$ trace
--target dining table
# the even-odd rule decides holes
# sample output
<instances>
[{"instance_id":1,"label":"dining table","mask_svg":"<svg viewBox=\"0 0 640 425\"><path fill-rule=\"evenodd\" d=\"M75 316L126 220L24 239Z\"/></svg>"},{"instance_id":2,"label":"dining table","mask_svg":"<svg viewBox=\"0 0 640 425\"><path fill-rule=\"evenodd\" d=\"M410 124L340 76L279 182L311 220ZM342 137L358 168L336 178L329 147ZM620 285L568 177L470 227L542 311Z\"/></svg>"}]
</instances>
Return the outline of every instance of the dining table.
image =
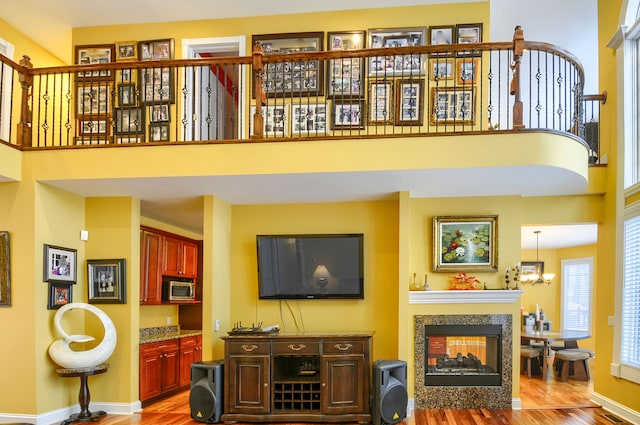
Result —
<instances>
[{"instance_id":1,"label":"dining table","mask_svg":"<svg viewBox=\"0 0 640 425\"><path fill-rule=\"evenodd\" d=\"M591 333L587 331L563 330L559 331L523 331L521 334L521 339L524 345L526 340L533 341L537 341L542 342L545 354L542 366L542 374L543 378L547 378L547 360L551 357L552 349L552 345L555 343L562 343L562 348L567 349L574 348L578 348L578 342L576 341L587 339L591 337Z\"/></svg>"}]
</instances>

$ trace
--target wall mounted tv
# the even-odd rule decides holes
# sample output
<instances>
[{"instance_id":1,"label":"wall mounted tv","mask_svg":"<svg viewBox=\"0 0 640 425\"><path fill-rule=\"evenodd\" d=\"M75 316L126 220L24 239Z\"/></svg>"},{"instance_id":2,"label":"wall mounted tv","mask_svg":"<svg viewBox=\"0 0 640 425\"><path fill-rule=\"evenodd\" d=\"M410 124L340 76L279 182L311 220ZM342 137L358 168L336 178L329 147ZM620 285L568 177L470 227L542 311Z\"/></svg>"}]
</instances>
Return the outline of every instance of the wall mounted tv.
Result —
<instances>
[{"instance_id":1,"label":"wall mounted tv","mask_svg":"<svg viewBox=\"0 0 640 425\"><path fill-rule=\"evenodd\" d=\"M363 234L322 234L318 235L257 235L257 251L259 299L320 299L324 298L343 299L364 299L363 258Z\"/></svg>"}]
</instances>

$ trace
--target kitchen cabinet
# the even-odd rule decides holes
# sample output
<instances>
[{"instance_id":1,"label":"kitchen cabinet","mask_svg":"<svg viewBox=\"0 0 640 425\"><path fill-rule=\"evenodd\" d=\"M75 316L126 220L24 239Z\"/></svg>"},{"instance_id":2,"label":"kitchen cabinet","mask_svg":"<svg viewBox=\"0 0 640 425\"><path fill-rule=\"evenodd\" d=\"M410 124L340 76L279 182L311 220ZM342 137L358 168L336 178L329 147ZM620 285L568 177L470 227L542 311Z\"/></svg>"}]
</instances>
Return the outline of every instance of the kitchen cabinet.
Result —
<instances>
[{"instance_id":1,"label":"kitchen cabinet","mask_svg":"<svg viewBox=\"0 0 640 425\"><path fill-rule=\"evenodd\" d=\"M163 266L163 275L172 276L183 278L196 278L197 274L197 269L198 247L196 243L182 238L168 236L164 236L164 243Z\"/></svg>"},{"instance_id":2,"label":"kitchen cabinet","mask_svg":"<svg viewBox=\"0 0 640 425\"><path fill-rule=\"evenodd\" d=\"M202 361L202 338L200 334L195 336L184 337L180 338L180 387L184 387L190 385L191 375L191 363Z\"/></svg>"},{"instance_id":3,"label":"kitchen cabinet","mask_svg":"<svg viewBox=\"0 0 640 425\"><path fill-rule=\"evenodd\" d=\"M198 274L198 265L199 245L197 241L159 230L142 226L140 231L141 247L140 303L144 305L155 305L163 303L162 294L162 285L163 279L174 277L196 281Z\"/></svg>"},{"instance_id":4,"label":"kitchen cabinet","mask_svg":"<svg viewBox=\"0 0 640 425\"><path fill-rule=\"evenodd\" d=\"M180 384L179 377L179 353L180 349L178 339L170 340L152 343L144 344L140 346L140 371L139 396L141 401L148 400L179 388Z\"/></svg>"},{"instance_id":5,"label":"kitchen cabinet","mask_svg":"<svg viewBox=\"0 0 640 425\"><path fill-rule=\"evenodd\" d=\"M356 334L343 335L291 335L281 334L229 335L222 338L225 342L224 392L225 396L222 420L228 422L351 422L369 423L371 419L369 394L370 390L370 368L371 334Z\"/></svg>"},{"instance_id":6,"label":"kitchen cabinet","mask_svg":"<svg viewBox=\"0 0 640 425\"><path fill-rule=\"evenodd\" d=\"M163 235L159 234L149 229L141 229L141 265L140 270L141 274L140 281L140 304L161 304L162 286L162 270L161 266L163 258Z\"/></svg>"}]
</instances>

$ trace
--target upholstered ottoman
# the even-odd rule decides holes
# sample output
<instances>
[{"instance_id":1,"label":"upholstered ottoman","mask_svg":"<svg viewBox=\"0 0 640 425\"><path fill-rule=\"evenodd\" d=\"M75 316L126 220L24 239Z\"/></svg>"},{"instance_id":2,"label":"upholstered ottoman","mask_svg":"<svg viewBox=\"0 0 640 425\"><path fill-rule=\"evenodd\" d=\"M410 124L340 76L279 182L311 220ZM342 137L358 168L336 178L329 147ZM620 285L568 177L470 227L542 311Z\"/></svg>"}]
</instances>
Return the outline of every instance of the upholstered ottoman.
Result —
<instances>
[{"instance_id":1,"label":"upholstered ottoman","mask_svg":"<svg viewBox=\"0 0 640 425\"><path fill-rule=\"evenodd\" d=\"M524 372L526 368L528 378L531 378L531 363L533 359L537 359L543 357L544 351L543 349L537 348L530 346L521 346L521 353L522 371ZM543 378L547 370L544 367L544 358L542 366L543 372Z\"/></svg>"},{"instance_id":2,"label":"upholstered ottoman","mask_svg":"<svg viewBox=\"0 0 640 425\"><path fill-rule=\"evenodd\" d=\"M557 363L557 369L559 372L560 381L567 381L570 375L569 374L570 368L573 368L573 373L571 376L572 379L581 380L590 380L588 361L592 356L589 351L578 349L567 349L556 352L555 356ZM577 364L581 364L584 372L581 376L577 371L575 367Z\"/></svg>"}]
</instances>

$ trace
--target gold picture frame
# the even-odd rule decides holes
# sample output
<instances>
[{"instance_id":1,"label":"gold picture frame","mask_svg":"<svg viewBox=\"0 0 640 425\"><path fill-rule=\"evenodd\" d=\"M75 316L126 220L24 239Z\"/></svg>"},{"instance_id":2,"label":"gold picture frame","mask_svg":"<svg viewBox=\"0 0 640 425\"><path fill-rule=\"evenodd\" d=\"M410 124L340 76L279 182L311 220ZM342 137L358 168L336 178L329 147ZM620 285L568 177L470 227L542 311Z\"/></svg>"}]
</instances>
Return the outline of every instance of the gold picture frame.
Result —
<instances>
[{"instance_id":1,"label":"gold picture frame","mask_svg":"<svg viewBox=\"0 0 640 425\"><path fill-rule=\"evenodd\" d=\"M478 215L476 216L433 216L433 272L497 272L498 258L498 215Z\"/></svg>"}]
</instances>

